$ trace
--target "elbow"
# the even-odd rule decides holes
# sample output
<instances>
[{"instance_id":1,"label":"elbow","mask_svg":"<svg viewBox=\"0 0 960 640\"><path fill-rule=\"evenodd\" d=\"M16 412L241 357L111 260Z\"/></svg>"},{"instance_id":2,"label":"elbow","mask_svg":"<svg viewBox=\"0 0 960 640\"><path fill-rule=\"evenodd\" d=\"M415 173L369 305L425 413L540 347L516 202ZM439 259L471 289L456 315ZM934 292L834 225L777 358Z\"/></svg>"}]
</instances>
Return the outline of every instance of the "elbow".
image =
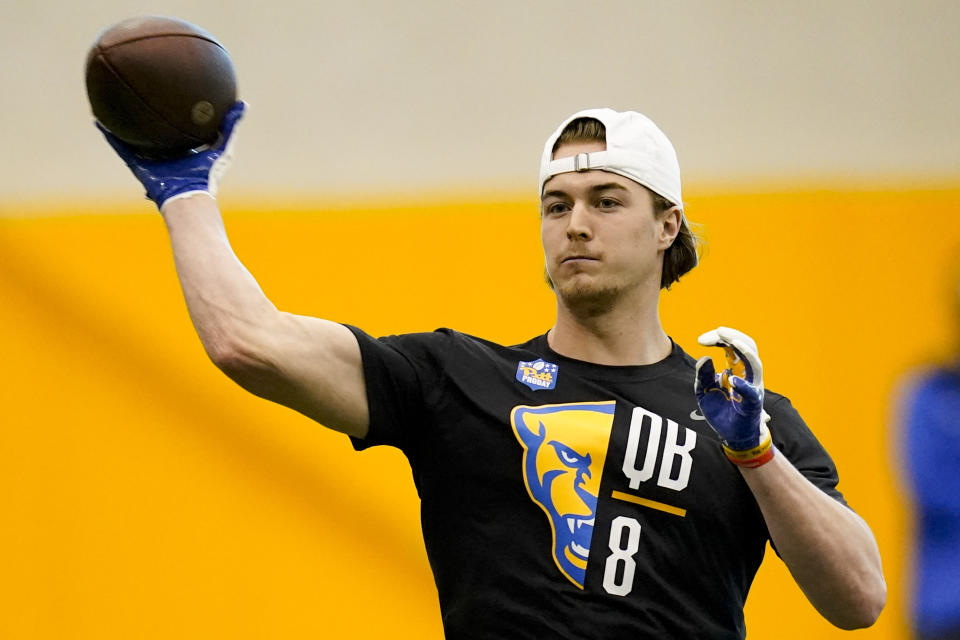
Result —
<instances>
[{"instance_id":1,"label":"elbow","mask_svg":"<svg viewBox=\"0 0 960 640\"><path fill-rule=\"evenodd\" d=\"M231 378L236 374L241 374L245 369L249 369L252 363L251 359L245 357L244 350L237 345L226 339L221 339L204 343L204 347L208 356L215 366Z\"/></svg>"},{"instance_id":2,"label":"elbow","mask_svg":"<svg viewBox=\"0 0 960 640\"><path fill-rule=\"evenodd\" d=\"M884 608L887 600L887 590L885 580L881 577L861 610L861 616L858 628L865 628L871 626L876 622Z\"/></svg>"},{"instance_id":3,"label":"elbow","mask_svg":"<svg viewBox=\"0 0 960 640\"><path fill-rule=\"evenodd\" d=\"M202 342L206 352L213 364L238 385L255 395L276 401L277 394L285 389L286 377L280 365L284 361L283 344L289 344L290 339L284 339L289 333L289 328L283 324L283 315L276 314L257 323L222 323L201 333Z\"/></svg>"},{"instance_id":4,"label":"elbow","mask_svg":"<svg viewBox=\"0 0 960 640\"><path fill-rule=\"evenodd\" d=\"M843 612L831 621L836 626L845 630L852 630L870 627L876 622L885 606L887 598L886 584L882 577L873 584L863 590L857 599L844 608Z\"/></svg>"},{"instance_id":5,"label":"elbow","mask_svg":"<svg viewBox=\"0 0 960 640\"><path fill-rule=\"evenodd\" d=\"M204 346L208 356L215 366L230 378L245 388L249 389L256 386L256 381L262 379L269 368L268 360L252 345L238 339L227 336L221 336L212 340L204 341Z\"/></svg>"}]
</instances>

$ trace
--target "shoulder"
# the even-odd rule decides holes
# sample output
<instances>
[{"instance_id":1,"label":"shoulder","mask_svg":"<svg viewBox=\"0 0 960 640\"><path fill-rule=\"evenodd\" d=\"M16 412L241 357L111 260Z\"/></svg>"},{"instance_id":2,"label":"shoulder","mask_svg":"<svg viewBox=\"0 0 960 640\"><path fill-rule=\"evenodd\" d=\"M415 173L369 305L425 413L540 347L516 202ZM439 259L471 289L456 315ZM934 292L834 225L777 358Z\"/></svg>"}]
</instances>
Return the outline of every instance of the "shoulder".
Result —
<instances>
[{"instance_id":1,"label":"shoulder","mask_svg":"<svg viewBox=\"0 0 960 640\"><path fill-rule=\"evenodd\" d=\"M808 446L821 447L816 437L789 398L784 395L765 388L763 405L765 411L770 417L769 428L778 447L789 449Z\"/></svg>"},{"instance_id":2,"label":"shoulder","mask_svg":"<svg viewBox=\"0 0 960 640\"><path fill-rule=\"evenodd\" d=\"M767 388L764 388L764 408L768 410L772 409L784 410L791 409L795 410L790 399L786 396L782 394Z\"/></svg>"},{"instance_id":3,"label":"shoulder","mask_svg":"<svg viewBox=\"0 0 960 640\"><path fill-rule=\"evenodd\" d=\"M521 344L507 346L482 338L444 327L428 332L419 332L387 335L376 338L355 327L347 325L360 342L362 351L386 348L395 351L412 360L431 362L435 364L448 363L464 360L514 358L520 356L535 354L537 350L536 344L538 337Z\"/></svg>"},{"instance_id":4,"label":"shoulder","mask_svg":"<svg viewBox=\"0 0 960 640\"><path fill-rule=\"evenodd\" d=\"M773 391L764 390L764 408L770 416L769 426L775 445L802 471L809 466L822 466L835 472L833 463L827 452L814 433L801 416L788 397Z\"/></svg>"},{"instance_id":5,"label":"shoulder","mask_svg":"<svg viewBox=\"0 0 960 640\"><path fill-rule=\"evenodd\" d=\"M789 397L769 389L764 389L764 399L763 403L764 409L771 417L771 428L773 428L773 423L802 426L806 426L798 411L794 406Z\"/></svg>"}]
</instances>

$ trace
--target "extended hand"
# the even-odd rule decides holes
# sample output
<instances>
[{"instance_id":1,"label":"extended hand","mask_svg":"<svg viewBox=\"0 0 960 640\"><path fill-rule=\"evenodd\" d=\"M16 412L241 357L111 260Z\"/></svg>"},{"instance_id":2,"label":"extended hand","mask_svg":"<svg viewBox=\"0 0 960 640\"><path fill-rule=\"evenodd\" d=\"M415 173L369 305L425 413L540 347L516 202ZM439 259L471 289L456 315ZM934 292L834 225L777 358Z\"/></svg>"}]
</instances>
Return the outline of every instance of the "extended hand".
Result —
<instances>
[{"instance_id":1,"label":"extended hand","mask_svg":"<svg viewBox=\"0 0 960 640\"><path fill-rule=\"evenodd\" d=\"M209 147L191 151L185 155L169 159L151 159L138 154L137 150L118 139L99 123L94 123L112 147L123 160L146 189L146 197L154 201L159 209L172 200L200 192L216 196L219 181L226 172L232 160L235 126L242 117L247 106L244 102L238 101L225 113L218 140Z\"/></svg>"},{"instance_id":2,"label":"extended hand","mask_svg":"<svg viewBox=\"0 0 960 640\"><path fill-rule=\"evenodd\" d=\"M708 423L718 434L723 442L725 453L736 463L753 462L757 454L764 455L770 450L770 434L764 423L770 418L763 410L763 396L762 365L758 356L755 342L748 336L737 330L725 327L719 327L700 336L698 342L705 346L719 346L724 348L728 366L717 374L711 357L705 356L697 362L694 388L700 408Z\"/></svg>"}]
</instances>

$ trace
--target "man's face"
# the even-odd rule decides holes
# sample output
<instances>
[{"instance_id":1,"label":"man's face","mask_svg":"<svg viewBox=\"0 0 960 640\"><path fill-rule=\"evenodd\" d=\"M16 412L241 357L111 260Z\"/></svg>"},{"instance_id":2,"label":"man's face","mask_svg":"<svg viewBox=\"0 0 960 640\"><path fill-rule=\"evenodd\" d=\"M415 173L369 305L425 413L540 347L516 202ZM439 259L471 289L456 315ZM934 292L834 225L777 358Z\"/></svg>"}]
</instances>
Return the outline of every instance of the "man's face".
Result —
<instances>
[{"instance_id":1,"label":"man's face","mask_svg":"<svg viewBox=\"0 0 960 640\"><path fill-rule=\"evenodd\" d=\"M679 219L679 215L655 216L651 194L645 188L630 179L602 170L556 174L545 183L541 212L541 233L547 272L558 298L569 307L597 313L608 310L624 293L659 289L663 252L669 247L676 232L670 221ZM558 148L554 158L605 150L605 145L600 142L566 144Z\"/></svg>"}]
</instances>

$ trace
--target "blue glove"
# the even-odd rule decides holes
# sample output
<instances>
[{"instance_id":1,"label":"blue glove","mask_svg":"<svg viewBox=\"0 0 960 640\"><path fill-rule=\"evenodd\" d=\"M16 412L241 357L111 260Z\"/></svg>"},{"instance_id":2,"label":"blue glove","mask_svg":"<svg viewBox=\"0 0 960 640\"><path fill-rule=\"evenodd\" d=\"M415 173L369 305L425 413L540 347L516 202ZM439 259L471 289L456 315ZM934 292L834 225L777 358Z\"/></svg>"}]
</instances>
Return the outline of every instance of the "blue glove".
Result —
<instances>
[{"instance_id":1,"label":"blue glove","mask_svg":"<svg viewBox=\"0 0 960 640\"><path fill-rule=\"evenodd\" d=\"M763 396L762 365L759 359L755 342L747 334L725 327L719 327L700 336L698 342L705 346L720 346L724 348L728 366L718 374L710 357L706 356L697 361L694 390L702 413L708 423L718 434L723 442L726 453L735 462L752 459L752 456L738 456L739 452L755 452L760 447L766 453L770 445L770 435L765 423L770 419L763 409Z\"/></svg>"},{"instance_id":2,"label":"blue glove","mask_svg":"<svg viewBox=\"0 0 960 640\"><path fill-rule=\"evenodd\" d=\"M228 169L233 157L234 134L235 126L244 113L247 104L239 100L225 113L217 142L208 147L192 150L183 156L170 159L157 160L146 158L138 154L136 149L121 141L98 122L94 122L111 146L123 160L146 189L146 197L155 202L159 209L172 200L201 192L216 196L219 181Z\"/></svg>"}]
</instances>

